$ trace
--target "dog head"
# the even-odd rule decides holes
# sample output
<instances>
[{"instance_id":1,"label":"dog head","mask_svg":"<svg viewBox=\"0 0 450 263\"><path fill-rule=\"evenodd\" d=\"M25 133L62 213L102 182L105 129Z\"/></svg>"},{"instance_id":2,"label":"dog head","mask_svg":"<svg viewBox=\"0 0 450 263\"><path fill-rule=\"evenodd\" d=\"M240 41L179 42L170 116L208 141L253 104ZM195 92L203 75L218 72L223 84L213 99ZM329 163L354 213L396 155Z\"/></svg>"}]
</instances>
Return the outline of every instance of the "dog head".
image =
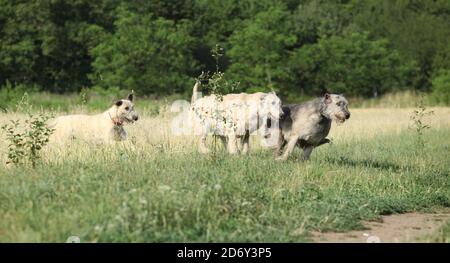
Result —
<instances>
[{"instance_id":1,"label":"dog head","mask_svg":"<svg viewBox=\"0 0 450 263\"><path fill-rule=\"evenodd\" d=\"M269 92L271 93L267 93L263 98L262 96L261 107L261 112L266 115L267 119L273 119L277 120L281 118L283 114L282 105L282 103L280 99L275 93L276 92Z\"/></svg>"},{"instance_id":2,"label":"dog head","mask_svg":"<svg viewBox=\"0 0 450 263\"><path fill-rule=\"evenodd\" d=\"M261 120L264 124L260 127L260 131L262 134L263 139L261 142L263 145L268 146L274 145L274 143L278 141L279 131L278 126L279 120L283 117L282 103L279 97L274 92L270 92L265 95L262 99L260 115Z\"/></svg>"},{"instance_id":3,"label":"dog head","mask_svg":"<svg viewBox=\"0 0 450 263\"><path fill-rule=\"evenodd\" d=\"M115 118L118 124L119 123L132 123L138 120L139 116L137 112L136 111L135 112L133 100L134 102L134 96L133 94L129 94L126 99L116 100L118 101L114 102L113 109L114 107L113 112L114 116L111 116L111 118Z\"/></svg>"},{"instance_id":4,"label":"dog head","mask_svg":"<svg viewBox=\"0 0 450 263\"><path fill-rule=\"evenodd\" d=\"M339 123L343 123L344 122L348 119L350 118L350 113L348 109L348 102L344 96L342 95L325 93L321 99L323 104L322 113L326 118L334 120Z\"/></svg>"}]
</instances>

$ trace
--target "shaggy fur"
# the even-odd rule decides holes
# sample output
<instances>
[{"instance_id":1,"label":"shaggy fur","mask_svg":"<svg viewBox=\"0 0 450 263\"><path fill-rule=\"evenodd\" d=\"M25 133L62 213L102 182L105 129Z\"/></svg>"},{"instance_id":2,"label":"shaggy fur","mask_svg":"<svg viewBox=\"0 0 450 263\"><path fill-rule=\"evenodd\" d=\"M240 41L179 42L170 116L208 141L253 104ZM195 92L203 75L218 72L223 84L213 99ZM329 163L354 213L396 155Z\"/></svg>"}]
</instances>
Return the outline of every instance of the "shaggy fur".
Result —
<instances>
[{"instance_id":1,"label":"shaggy fur","mask_svg":"<svg viewBox=\"0 0 450 263\"><path fill-rule=\"evenodd\" d=\"M222 97L215 95L199 98L198 90L201 82L197 82L193 89L193 94L191 102L191 115L194 125L194 133L199 136L199 152L208 154L209 150L206 144L206 139L208 134L212 134L219 137L222 141L230 154L247 153L249 149L249 135L259 130L265 137L270 131L266 125L268 117L277 123L282 112L280 99L273 92L269 93L264 93L260 92L252 94L241 93L239 94L229 94Z\"/></svg>"},{"instance_id":2,"label":"shaggy fur","mask_svg":"<svg viewBox=\"0 0 450 263\"><path fill-rule=\"evenodd\" d=\"M308 160L314 148L326 143L330 142L326 137L330 131L332 119L338 123L342 123L346 120L350 118L350 113L348 110L348 102L343 95L331 94L326 94L322 97L302 104L292 105L288 105L283 107L284 114L279 126L281 131L281 135L275 153L278 160L286 160L296 145L303 149L303 160ZM283 148L285 152L281 155Z\"/></svg>"},{"instance_id":3,"label":"shaggy fur","mask_svg":"<svg viewBox=\"0 0 450 263\"><path fill-rule=\"evenodd\" d=\"M118 100L106 111L100 114L94 115L69 115L57 117L50 123L50 127L55 129L50 141L64 141L68 139L79 139L88 141L103 142L108 142L126 140L127 134L124 128L124 124L132 123L138 120L138 114L134 109L133 98L133 94L130 94L126 99Z\"/></svg>"}]
</instances>

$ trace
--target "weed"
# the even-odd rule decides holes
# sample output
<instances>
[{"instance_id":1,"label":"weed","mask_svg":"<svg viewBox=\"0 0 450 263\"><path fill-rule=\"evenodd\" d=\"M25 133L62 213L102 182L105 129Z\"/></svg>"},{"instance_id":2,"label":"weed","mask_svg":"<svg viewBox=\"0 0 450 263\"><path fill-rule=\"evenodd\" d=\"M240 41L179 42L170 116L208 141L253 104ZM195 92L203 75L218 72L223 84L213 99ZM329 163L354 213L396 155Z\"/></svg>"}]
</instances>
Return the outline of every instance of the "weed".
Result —
<instances>
[{"instance_id":1,"label":"weed","mask_svg":"<svg viewBox=\"0 0 450 263\"><path fill-rule=\"evenodd\" d=\"M6 137L9 142L8 149L8 159L7 164L11 163L15 165L24 164L30 164L34 168L41 157L40 152L44 146L48 143L50 135L52 134L54 130L46 125L47 121L51 116L41 113L36 115L29 114L27 119L22 122L18 120L11 120L11 122L0 127L6 132Z\"/></svg>"},{"instance_id":2,"label":"weed","mask_svg":"<svg viewBox=\"0 0 450 263\"><path fill-rule=\"evenodd\" d=\"M418 103L416 108L411 114L410 118L412 122L412 126L410 128L415 131L416 135L416 145L417 149L423 149L425 146L424 134L425 130L429 129L432 127L431 126L425 123L425 118L428 116L433 114L433 111L428 111L423 102L422 98Z\"/></svg>"}]
</instances>

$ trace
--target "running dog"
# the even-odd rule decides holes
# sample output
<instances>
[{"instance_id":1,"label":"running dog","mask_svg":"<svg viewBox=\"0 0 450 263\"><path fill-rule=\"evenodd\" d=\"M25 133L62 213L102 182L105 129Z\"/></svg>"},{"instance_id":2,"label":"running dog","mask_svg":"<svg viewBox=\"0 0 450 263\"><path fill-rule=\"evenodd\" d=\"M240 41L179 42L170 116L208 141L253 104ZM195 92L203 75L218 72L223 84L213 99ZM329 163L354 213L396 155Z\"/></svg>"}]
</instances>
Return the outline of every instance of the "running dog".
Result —
<instances>
[{"instance_id":1,"label":"running dog","mask_svg":"<svg viewBox=\"0 0 450 263\"><path fill-rule=\"evenodd\" d=\"M193 122L195 135L200 135L199 140L199 152L208 154L209 150L206 144L206 140L209 133L220 138L230 154L247 153L249 149L249 135L259 130L264 137L270 132L267 126L267 119L272 119L276 124L282 112L281 105L281 101L274 92L266 93L259 92L252 94L243 93L237 94L230 94L222 96L212 95L199 98L198 90L201 81L197 81L193 89L193 93L191 103L191 118Z\"/></svg>"},{"instance_id":2,"label":"running dog","mask_svg":"<svg viewBox=\"0 0 450 263\"><path fill-rule=\"evenodd\" d=\"M350 118L350 113L348 109L348 102L343 95L331 94L327 93L322 97L300 104L288 105L283 107L284 114L279 124L281 133L278 144L275 151L276 160L287 160L296 145L303 149L303 160L308 160L314 148L326 143L330 142L326 137L330 131L332 119L341 124ZM282 154L283 148L285 152Z\"/></svg>"}]
</instances>

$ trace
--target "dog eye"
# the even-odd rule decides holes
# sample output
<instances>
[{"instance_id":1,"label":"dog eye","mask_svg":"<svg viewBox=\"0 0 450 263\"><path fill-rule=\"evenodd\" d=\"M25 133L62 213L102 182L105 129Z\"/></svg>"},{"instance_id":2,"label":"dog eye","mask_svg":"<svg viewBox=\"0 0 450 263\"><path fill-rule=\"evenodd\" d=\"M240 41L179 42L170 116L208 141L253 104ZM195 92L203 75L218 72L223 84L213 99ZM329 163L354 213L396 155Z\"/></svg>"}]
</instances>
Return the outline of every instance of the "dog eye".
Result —
<instances>
[{"instance_id":1,"label":"dog eye","mask_svg":"<svg viewBox=\"0 0 450 263\"><path fill-rule=\"evenodd\" d=\"M126 108L125 106L125 110L129 111L127 110L131 109L127 106Z\"/></svg>"}]
</instances>

